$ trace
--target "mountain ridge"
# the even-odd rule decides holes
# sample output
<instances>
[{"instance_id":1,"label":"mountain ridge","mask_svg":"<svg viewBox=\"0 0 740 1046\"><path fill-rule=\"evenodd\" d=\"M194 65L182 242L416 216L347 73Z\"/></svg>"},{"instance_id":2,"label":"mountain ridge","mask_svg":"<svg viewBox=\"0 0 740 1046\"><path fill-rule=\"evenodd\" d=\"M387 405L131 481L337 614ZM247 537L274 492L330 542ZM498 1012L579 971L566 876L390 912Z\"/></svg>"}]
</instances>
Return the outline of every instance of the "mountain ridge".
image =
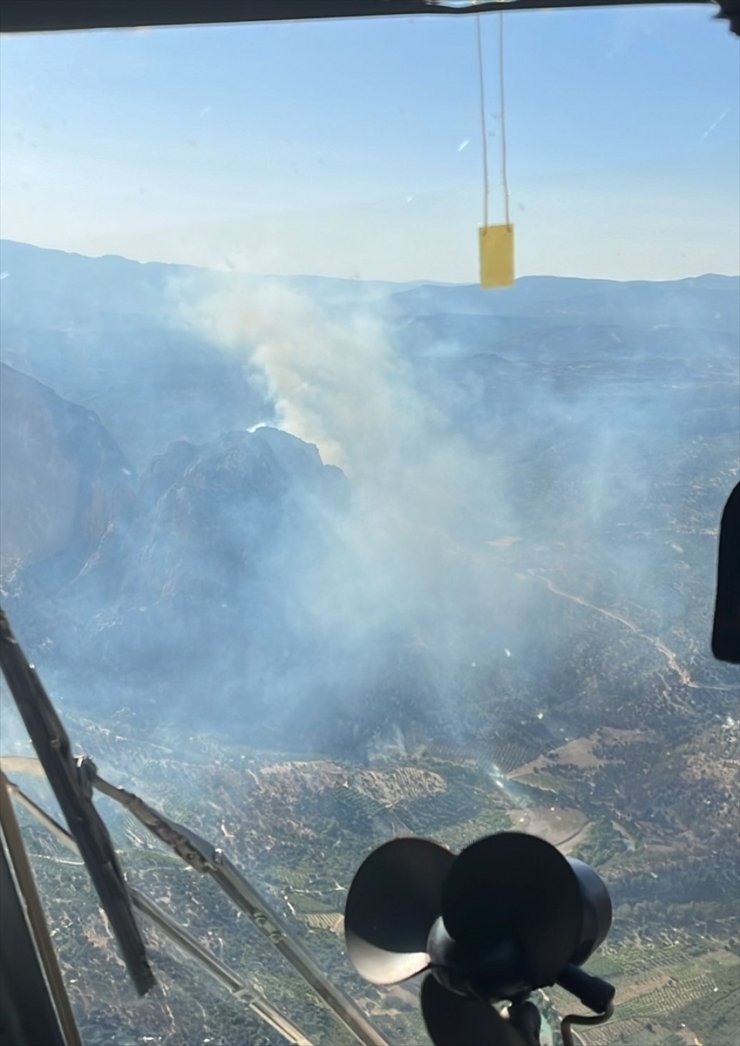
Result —
<instances>
[{"instance_id":1,"label":"mountain ridge","mask_svg":"<svg viewBox=\"0 0 740 1046\"><path fill-rule=\"evenodd\" d=\"M48 256L109 264L123 262L131 266L137 266L153 273L163 270L190 273L204 272L221 275L232 273L250 279L284 281L321 281L355 287L359 284L398 288L412 287L465 288L480 289L478 284L461 282L432 281L421 279L399 281L373 280L302 273L287 275L282 274L238 272L231 270L213 269L191 264L156 261L142 261L114 253L93 255L78 251L68 251L61 248L44 247L26 242L0 237L0 251L42 252ZM719 283L722 290L726 281L740 281L740 274L731 274L709 272L668 280L618 280L580 276L555 276L544 274L535 274L519 277L516 282L550 281L554 283L575 285L584 284L617 286L630 285L634 286L659 284L680 285L709 282ZM5 276L12 275L4 269Z\"/></svg>"}]
</instances>

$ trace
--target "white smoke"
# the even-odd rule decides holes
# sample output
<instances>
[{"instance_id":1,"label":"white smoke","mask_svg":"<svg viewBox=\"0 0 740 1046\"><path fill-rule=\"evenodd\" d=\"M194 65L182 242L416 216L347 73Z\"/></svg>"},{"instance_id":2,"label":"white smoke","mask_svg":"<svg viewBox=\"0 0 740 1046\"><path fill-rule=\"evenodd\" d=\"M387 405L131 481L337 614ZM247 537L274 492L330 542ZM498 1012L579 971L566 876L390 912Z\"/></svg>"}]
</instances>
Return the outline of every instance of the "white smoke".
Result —
<instances>
[{"instance_id":1,"label":"white smoke","mask_svg":"<svg viewBox=\"0 0 740 1046\"><path fill-rule=\"evenodd\" d=\"M385 335L378 315L346 311L330 320L308 296L274 282L235 285L231 282L226 286L212 288L194 299L190 293L183 312L189 325L201 331L215 344L243 354L246 360L262 374L276 411L276 421L281 428L318 447L325 463L337 465L354 476L364 477L375 470L384 443L391 437L402 442L409 439L419 424L418 405L405 394L408 388L403 370Z\"/></svg>"},{"instance_id":2,"label":"white smoke","mask_svg":"<svg viewBox=\"0 0 740 1046\"><path fill-rule=\"evenodd\" d=\"M229 283L179 297L186 321L216 344L243 355L246 364L260 375L276 411L271 423L318 447L324 464L335 464L347 473L366 513L374 506L394 532L410 528L418 547L420 534L446 534L450 542L482 499L489 502L500 467L489 455L483 462L459 433L452 433L433 405L416 388L409 364L398 355L387 333L381 305L376 300L371 307L323 309L307 296L274 282Z\"/></svg>"},{"instance_id":3,"label":"white smoke","mask_svg":"<svg viewBox=\"0 0 740 1046\"><path fill-rule=\"evenodd\" d=\"M350 307L333 302L321 304L279 283L225 280L198 291L191 286L177 297L186 323L218 346L242 356L252 378L258 373L276 413L269 422L318 447L324 463L340 466L351 480L352 508L341 524L341 547L334 559L321 565L321 593L312 585L307 604L323 615L322 626L328 630L355 631L360 642L390 626L423 619L445 622L443 638L426 636L424 643L458 644L476 607L492 598L491 552L482 540L469 541L489 521L491 537L506 529L501 464L489 454L482 458L459 432L453 432L436 407L417 389L410 364L396 351L379 301Z\"/></svg>"}]
</instances>

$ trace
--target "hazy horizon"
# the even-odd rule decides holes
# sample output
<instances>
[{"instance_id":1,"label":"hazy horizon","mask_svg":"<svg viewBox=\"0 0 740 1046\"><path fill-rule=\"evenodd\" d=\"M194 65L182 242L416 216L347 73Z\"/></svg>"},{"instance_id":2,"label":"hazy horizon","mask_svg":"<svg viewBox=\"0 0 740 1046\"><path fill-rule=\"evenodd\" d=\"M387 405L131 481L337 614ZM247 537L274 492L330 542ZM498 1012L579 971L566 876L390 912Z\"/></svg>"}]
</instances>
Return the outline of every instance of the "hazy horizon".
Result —
<instances>
[{"instance_id":1,"label":"hazy horizon","mask_svg":"<svg viewBox=\"0 0 740 1046\"><path fill-rule=\"evenodd\" d=\"M478 286L478 280L391 279L371 278L366 279L359 276L335 276L312 272L281 273L265 271L246 271L172 261L162 258L142 260L129 255L107 252L98 254L65 247L47 247L41 244L0 235L0 251L5 244L15 244L40 250L72 255L92 260L114 259L141 265L168 266L176 268L200 270L217 274L230 273L234 275L259 279L312 279L353 283L388 284L402 286L423 284L445 286ZM621 278L583 276L579 273L565 274L534 272L517 275L515 282L531 279L566 280L611 283L674 283L715 277L723 279L740 279L740 266L738 271L728 272L709 270L672 278L642 278L625 276ZM0 274L0 280L10 277L13 273L3 270ZM501 295L504 289L491 289L491 293Z\"/></svg>"}]
</instances>

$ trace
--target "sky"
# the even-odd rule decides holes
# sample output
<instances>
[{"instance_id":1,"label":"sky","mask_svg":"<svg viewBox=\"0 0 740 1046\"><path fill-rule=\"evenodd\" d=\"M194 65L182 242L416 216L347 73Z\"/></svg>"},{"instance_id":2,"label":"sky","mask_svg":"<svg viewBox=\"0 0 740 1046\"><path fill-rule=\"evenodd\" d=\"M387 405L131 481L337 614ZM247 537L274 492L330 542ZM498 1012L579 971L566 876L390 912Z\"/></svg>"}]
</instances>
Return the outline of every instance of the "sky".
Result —
<instances>
[{"instance_id":1,"label":"sky","mask_svg":"<svg viewBox=\"0 0 740 1046\"><path fill-rule=\"evenodd\" d=\"M482 142L475 29L473 17L416 17L3 37L0 55L0 232L3 237L66 250L274 274L312 273L362 279L468 281L477 280L477 229L483 218ZM511 216L516 230L517 273L631 279L664 279L740 270L740 54L737 41L707 6L509 13L505 18L506 119ZM482 16L491 222L503 221L498 45L499 15Z\"/></svg>"}]
</instances>

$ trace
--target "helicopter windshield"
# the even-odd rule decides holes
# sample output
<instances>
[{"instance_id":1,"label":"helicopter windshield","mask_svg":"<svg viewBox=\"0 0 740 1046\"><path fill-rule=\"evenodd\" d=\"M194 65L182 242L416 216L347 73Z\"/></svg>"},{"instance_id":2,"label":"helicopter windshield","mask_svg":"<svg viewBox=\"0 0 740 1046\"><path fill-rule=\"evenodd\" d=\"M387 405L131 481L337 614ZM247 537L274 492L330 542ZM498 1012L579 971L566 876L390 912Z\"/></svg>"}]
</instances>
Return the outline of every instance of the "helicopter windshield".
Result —
<instances>
[{"instance_id":1,"label":"helicopter windshield","mask_svg":"<svg viewBox=\"0 0 740 1046\"><path fill-rule=\"evenodd\" d=\"M595 867L613 894L614 929L588 967L616 984L618 1005L612 1021L583 1035L591 1045L730 1044L739 1018L736 783L738 669L713 661L709 648L719 516L738 475L740 294L738 54L726 28L700 7L350 20L17 36L2 38L0 576L3 610L56 707L76 754L89 756L105 786L94 801L115 843L158 986L138 1000L97 897L4 682L0 753L81 1036L86 1044L354 1042L340 1008L320 1004L326 978L383 1042L424 1044L416 980L381 988L359 980L344 955L343 910L352 875L373 847L397 835L422 835L456 851L504 828L536 834ZM493 291L479 286L478 226L514 226L516 283ZM221 881L172 847L179 830L223 872ZM564 1005L557 987L541 1003L551 1019Z\"/></svg>"}]
</instances>

